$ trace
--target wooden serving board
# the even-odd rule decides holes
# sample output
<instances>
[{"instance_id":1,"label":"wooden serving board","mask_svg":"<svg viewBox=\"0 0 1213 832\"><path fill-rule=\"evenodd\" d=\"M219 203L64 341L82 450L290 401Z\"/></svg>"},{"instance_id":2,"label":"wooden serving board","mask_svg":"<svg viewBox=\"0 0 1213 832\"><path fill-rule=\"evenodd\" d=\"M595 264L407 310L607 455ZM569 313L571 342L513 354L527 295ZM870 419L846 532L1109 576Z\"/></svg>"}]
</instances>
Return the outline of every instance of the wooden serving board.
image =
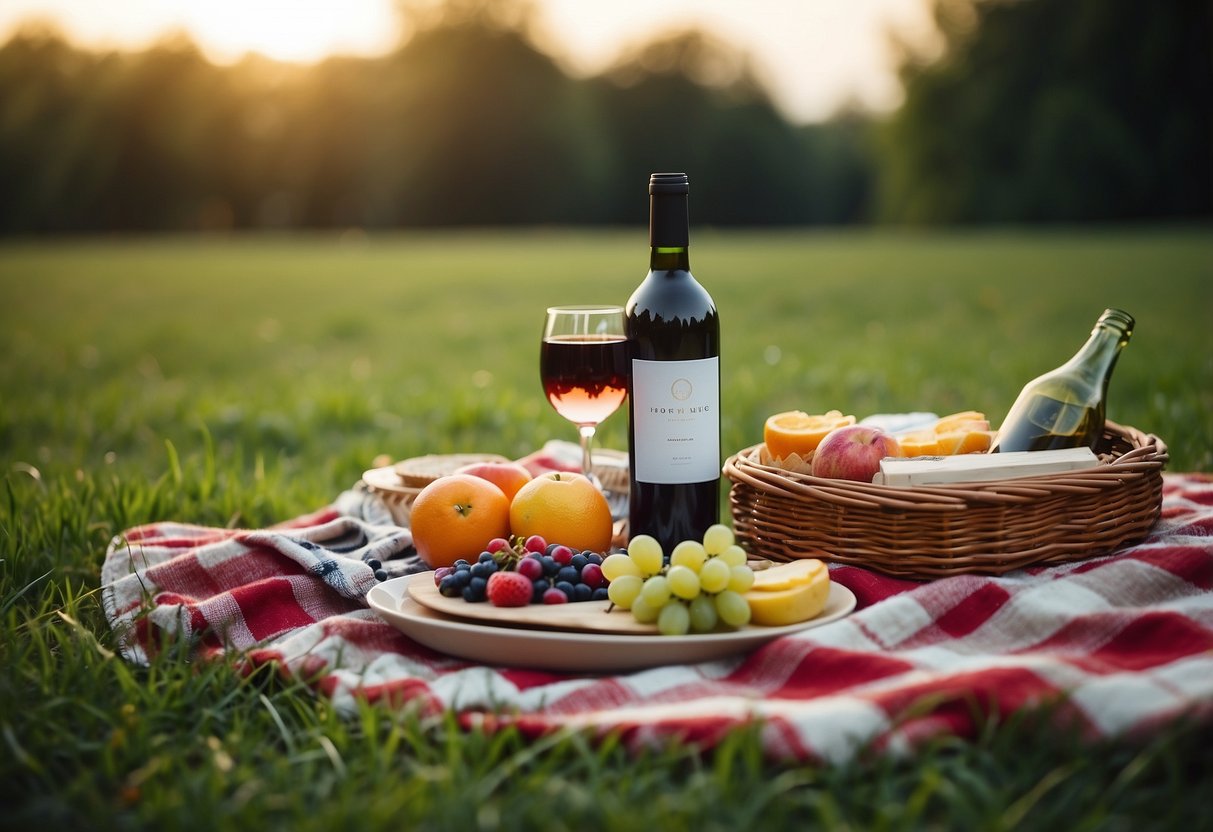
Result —
<instances>
[{"instance_id":1,"label":"wooden serving board","mask_svg":"<svg viewBox=\"0 0 1213 832\"><path fill-rule=\"evenodd\" d=\"M424 607L448 615L491 625L635 635L657 635L656 625L638 623L629 612L618 608L608 612L610 601L590 601L552 605L532 604L522 607L497 607L487 602L471 603L459 598L449 598L441 595L429 575L424 574L409 582L407 589L411 598Z\"/></svg>"}]
</instances>

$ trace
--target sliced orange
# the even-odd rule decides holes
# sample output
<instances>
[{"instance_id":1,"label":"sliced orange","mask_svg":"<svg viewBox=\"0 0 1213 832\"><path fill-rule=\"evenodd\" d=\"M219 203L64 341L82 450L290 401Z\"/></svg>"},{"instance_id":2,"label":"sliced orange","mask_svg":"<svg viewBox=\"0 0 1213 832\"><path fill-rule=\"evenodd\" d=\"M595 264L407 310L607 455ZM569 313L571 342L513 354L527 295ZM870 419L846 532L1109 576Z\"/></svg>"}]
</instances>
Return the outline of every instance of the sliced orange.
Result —
<instances>
[{"instance_id":1,"label":"sliced orange","mask_svg":"<svg viewBox=\"0 0 1213 832\"><path fill-rule=\"evenodd\" d=\"M837 428L855 424L856 420L853 415L843 415L840 411L832 410L824 414L809 415L801 411L790 411L772 415L766 421L764 427L764 440L768 450L773 457L783 459L794 453L804 458L815 449L828 433Z\"/></svg>"},{"instance_id":2,"label":"sliced orange","mask_svg":"<svg viewBox=\"0 0 1213 832\"><path fill-rule=\"evenodd\" d=\"M971 410L956 413L940 418L930 427L911 432L897 438L905 456L944 456L988 451L995 433L989 430L989 423L983 413Z\"/></svg>"},{"instance_id":3,"label":"sliced orange","mask_svg":"<svg viewBox=\"0 0 1213 832\"><path fill-rule=\"evenodd\" d=\"M995 432L987 430L958 430L937 435L938 443L938 455L952 455L974 453L987 451L992 443Z\"/></svg>"},{"instance_id":4,"label":"sliced orange","mask_svg":"<svg viewBox=\"0 0 1213 832\"><path fill-rule=\"evenodd\" d=\"M959 431L969 431L988 430L990 426L984 413L970 410L956 413L940 418L932 428L936 434L944 434Z\"/></svg>"},{"instance_id":5,"label":"sliced orange","mask_svg":"<svg viewBox=\"0 0 1213 832\"><path fill-rule=\"evenodd\" d=\"M909 457L941 455L940 444L940 436L930 429L916 431L897 437L904 456Z\"/></svg>"}]
</instances>

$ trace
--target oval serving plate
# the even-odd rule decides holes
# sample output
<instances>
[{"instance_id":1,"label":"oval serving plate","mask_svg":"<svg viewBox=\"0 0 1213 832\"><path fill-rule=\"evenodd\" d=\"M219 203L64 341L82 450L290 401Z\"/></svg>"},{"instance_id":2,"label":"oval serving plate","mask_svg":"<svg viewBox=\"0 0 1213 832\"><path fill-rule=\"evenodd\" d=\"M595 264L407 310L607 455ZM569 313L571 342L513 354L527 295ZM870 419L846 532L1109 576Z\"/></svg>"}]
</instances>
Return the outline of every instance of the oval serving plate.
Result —
<instances>
[{"instance_id":1,"label":"oval serving plate","mask_svg":"<svg viewBox=\"0 0 1213 832\"><path fill-rule=\"evenodd\" d=\"M825 610L813 620L782 627L748 627L735 631L671 637L649 635L520 628L503 624L486 624L456 618L422 605L412 598L407 589L412 580L433 582L431 572L396 578L375 586L367 595L368 604L379 616L413 640L436 651L483 664L573 672L605 672L635 670L669 664L684 664L722 659L748 651L781 636L821 626L848 615L856 604L855 596L846 588L833 583Z\"/></svg>"}]
</instances>

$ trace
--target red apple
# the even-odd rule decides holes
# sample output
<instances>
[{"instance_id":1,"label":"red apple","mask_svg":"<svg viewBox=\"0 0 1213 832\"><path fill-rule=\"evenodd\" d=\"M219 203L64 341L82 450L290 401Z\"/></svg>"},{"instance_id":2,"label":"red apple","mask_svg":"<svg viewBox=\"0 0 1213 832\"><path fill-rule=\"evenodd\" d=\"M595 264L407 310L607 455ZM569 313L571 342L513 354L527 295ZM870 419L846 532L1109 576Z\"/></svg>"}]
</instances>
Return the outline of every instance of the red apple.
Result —
<instances>
[{"instance_id":1,"label":"red apple","mask_svg":"<svg viewBox=\"0 0 1213 832\"><path fill-rule=\"evenodd\" d=\"M871 482L874 475L879 471L881 459L885 457L899 457L903 455L899 444L894 437L875 427L858 424L835 429L823 439L814 452L811 471L813 476Z\"/></svg>"},{"instance_id":2,"label":"red apple","mask_svg":"<svg viewBox=\"0 0 1213 832\"><path fill-rule=\"evenodd\" d=\"M510 462L476 462L461 467L454 473L467 474L487 480L501 489L507 499L511 501L521 487L532 479L530 472L524 467L516 463Z\"/></svg>"}]
</instances>

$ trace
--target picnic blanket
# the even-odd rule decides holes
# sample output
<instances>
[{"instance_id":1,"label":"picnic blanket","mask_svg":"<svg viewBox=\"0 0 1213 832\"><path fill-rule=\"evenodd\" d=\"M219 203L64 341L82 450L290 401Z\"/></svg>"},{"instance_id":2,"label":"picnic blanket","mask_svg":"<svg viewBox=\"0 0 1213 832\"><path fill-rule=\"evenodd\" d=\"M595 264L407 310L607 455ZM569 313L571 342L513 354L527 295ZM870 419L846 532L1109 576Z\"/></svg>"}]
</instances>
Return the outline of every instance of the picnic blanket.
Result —
<instances>
[{"instance_id":1,"label":"picnic blanket","mask_svg":"<svg viewBox=\"0 0 1213 832\"><path fill-rule=\"evenodd\" d=\"M269 664L307 683L342 709L352 709L359 698L438 713L454 710L464 726L514 724L531 737L566 728L618 734L635 749L677 739L710 747L738 724L753 724L772 759L845 761L863 749L899 755L938 735L973 736L982 722L1035 704L1092 738L1143 734L1179 717L1213 720L1213 475L1165 475L1161 519L1146 541L1106 556L1057 567L1022 570L1001 577L959 576L928 582L897 580L855 567L834 566L830 575L858 595L858 611L840 621L775 640L745 655L699 664L673 665L616 675L583 675L477 665L440 654L411 641L368 609L363 596L376 583L375 565L395 574L415 567L409 530L392 525L386 509L364 489L345 492L331 506L266 530L230 530L163 521L131 529L111 542L102 569L104 607L130 661L145 662L164 639L189 639L199 657L233 659L249 671Z\"/></svg>"}]
</instances>

